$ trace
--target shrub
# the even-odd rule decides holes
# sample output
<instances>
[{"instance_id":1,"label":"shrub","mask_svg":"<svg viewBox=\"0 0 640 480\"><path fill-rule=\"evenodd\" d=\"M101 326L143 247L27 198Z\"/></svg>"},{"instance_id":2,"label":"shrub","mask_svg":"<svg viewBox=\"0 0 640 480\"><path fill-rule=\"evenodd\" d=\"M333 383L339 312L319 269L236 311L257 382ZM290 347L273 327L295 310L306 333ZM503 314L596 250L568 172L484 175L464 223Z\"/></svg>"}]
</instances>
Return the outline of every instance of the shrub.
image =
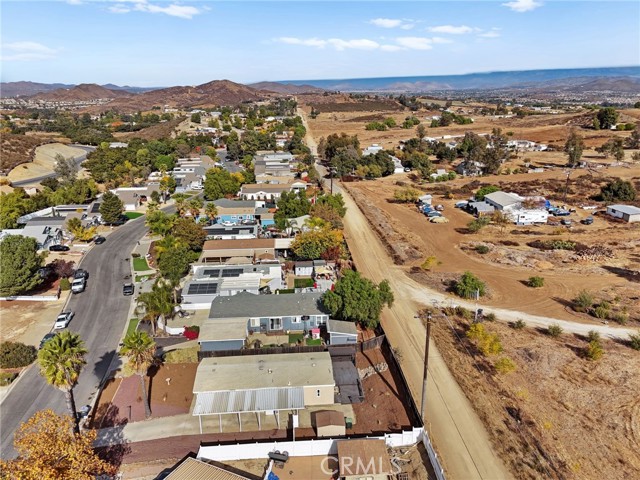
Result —
<instances>
[{"instance_id":1,"label":"shrub","mask_svg":"<svg viewBox=\"0 0 640 480\"><path fill-rule=\"evenodd\" d=\"M141 254L139 253L133 253L131 254L132 258L140 258Z\"/></svg>"},{"instance_id":2,"label":"shrub","mask_svg":"<svg viewBox=\"0 0 640 480\"><path fill-rule=\"evenodd\" d=\"M475 323L471 325L466 333L467 338L473 341L480 341L486 336L486 332L483 324L479 323Z\"/></svg>"},{"instance_id":3,"label":"shrub","mask_svg":"<svg viewBox=\"0 0 640 480\"><path fill-rule=\"evenodd\" d=\"M516 365L510 358L506 357L502 357L495 362L494 366L499 373L504 374L510 373L516 370Z\"/></svg>"},{"instance_id":4,"label":"shrub","mask_svg":"<svg viewBox=\"0 0 640 480\"><path fill-rule=\"evenodd\" d=\"M525 328L526 324L526 322L521 319L518 319L518 320L512 323L511 325L513 329L519 330Z\"/></svg>"},{"instance_id":5,"label":"shrub","mask_svg":"<svg viewBox=\"0 0 640 480\"><path fill-rule=\"evenodd\" d=\"M487 245L477 245L475 248L476 252L480 254L484 254L488 253L490 249L489 248Z\"/></svg>"},{"instance_id":6,"label":"shrub","mask_svg":"<svg viewBox=\"0 0 640 480\"><path fill-rule=\"evenodd\" d=\"M2 342L0 345L0 368L17 368L24 367L32 363L36 359L37 353L36 348L32 346L17 342Z\"/></svg>"},{"instance_id":7,"label":"shrub","mask_svg":"<svg viewBox=\"0 0 640 480\"><path fill-rule=\"evenodd\" d=\"M560 336L563 332L563 329L557 324L551 324L547 329L547 333L552 337L556 338Z\"/></svg>"},{"instance_id":8,"label":"shrub","mask_svg":"<svg viewBox=\"0 0 640 480\"><path fill-rule=\"evenodd\" d=\"M18 374L14 372L1 372L0 375L0 386L6 386L12 383L15 378L17 378Z\"/></svg>"},{"instance_id":9,"label":"shrub","mask_svg":"<svg viewBox=\"0 0 640 480\"><path fill-rule=\"evenodd\" d=\"M608 318L610 313L609 309L601 304L600 303L593 311L593 315L597 318L602 319L606 319Z\"/></svg>"},{"instance_id":10,"label":"shrub","mask_svg":"<svg viewBox=\"0 0 640 480\"><path fill-rule=\"evenodd\" d=\"M460 306L456 306L455 309L455 315L456 315L466 320L470 320L474 317L474 313L470 310Z\"/></svg>"},{"instance_id":11,"label":"shrub","mask_svg":"<svg viewBox=\"0 0 640 480\"><path fill-rule=\"evenodd\" d=\"M486 284L476 277L471 272L467 271L462 276L455 284L455 290L458 295L463 298L475 298L478 293L480 296L484 296L486 292Z\"/></svg>"},{"instance_id":12,"label":"shrub","mask_svg":"<svg viewBox=\"0 0 640 480\"><path fill-rule=\"evenodd\" d=\"M604 350L599 340L593 340L585 347L584 352L585 357L590 360L595 361L599 360L604 354Z\"/></svg>"},{"instance_id":13,"label":"shrub","mask_svg":"<svg viewBox=\"0 0 640 480\"><path fill-rule=\"evenodd\" d=\"M61 290L63 291L67 291L70 290L71 286L71 285L70 281L66 278L62 278L59 285Z\"/></svg>"},{"instance_id":14,"label":"shrub","mask_svg":"<svg viewBox=\"0 0 640 480\"><path fill-rule=\"evenodd\" d=\"M580 312L584 312L593 305L594 299L592 295L588 292L586 290L582 290L578 295L573 301L573 306L574 310Z\"/></svg>"},{"instance_id":15,"label":"shrub","mask_svg":"<svg viewBox=\"0 0 640 480\"><path fill-rule=\"evenodd\" d=\"M183 335L189 340L194 340L198 338L199 336L200 327L195 325L193 325L189 327L185 327L184 333Z\"/></svg>"},{"instance_id":16,"label":"shrub","mask_svg":"<svg viewBox=\"0 0 640 480\"><path fill-rule=\"evenodd\" d=\"M420 195L419 191L410 187L404 187L406 188L399 189L394 192L394 200L401 203L415 203L418 199Z\"/></svg>"},{"instance_id":17,"label":"shrub","mask_svg":"<svg viewBox=\"0 0 640 480\"><path fill-rule=\"evenodd\" d=\"M487 321L492 322L496 321L497 318L495 314L491 312L484 315L484 319Z\"/></svg>"},{"instance_id":18,"label":"shrub","mask_svg":"<svg viewBox=\"0 0 640 480\"><path fill-rule=\"evenodd\" d=\"M640 351L640 332L637 334L629 334L629 339L630 337L629 343L631 347L632 348L636 350Z\"/></svg>"},{"instance_id":19,"label":"shrub","mask_svg":"<svg viewBox=\"0 0 640 480\"><path fill-rule=\"evenodd\" d=\"M475 233L479 232L479 231L490 223L490 219L487 217L480 217L471 221L467 224L467 228L471 233Z\"/></svg>"},{"instance_id":20,"label":"shrub","mask_svg":"<svg viewBox=\"0 0 640 480\"><path fill-rule=\"evenodd\" d=\"M613 314L612 313L611 318L612 320L621 325L625 325L627 323L628 319L628 314L623 312L617 312Z\"/></svg>"},{"instance_id":21,"label":"shrub","mask_svg":"<svg viewBox=\"0 0 640 480\"><path fill-rule=\"evenodd\" d=\"M295 289L279 289L275 291L280 294L290 294L295 293Z\"/></svg>"},{"instance_id":22,"label":"shrub","mask_svg":"<svg viewBox=\"0 0 640 480\"><path fill-rule=\"evenodd\" d=\"M437 263L437 258L434 256L430 256L425 259L425 261L419 267L423 270L429 270L434 267Z\"/></svg>"},{"instance_id":23,"label":"shrub","mask_svg":"<svg viewBox=\"0 0 640 480\"><path fill-rule=\"evenodd\" d=\"M544 278L539 276L533 276L528 279L527 284L529 287L536 288L540 288L544 286Z\"/></svg>"},{"instance_id":24,"label":"shrub","mask_svg":"<svg viewBox=\"0 0 640 480\"><path fill-rule=\"evenodd\" d=\"M601 338L599 332L595 331L596 330L592 330L588 332L587 337L587 338L589 342L596 341L600 341Z\"/></svg>"},{"instance_id":25,"label":"shrub","mask_svg":"<svg viewBox=\"0 0 640 480\"><path fill-rule=\"evenodd\" d=\"M479 343L479 349L485 356L496 355L502 352L503 348L501 344L500 340L497 334L493 333L491 334L487 334Z\"/></svg>"}]
</instances>

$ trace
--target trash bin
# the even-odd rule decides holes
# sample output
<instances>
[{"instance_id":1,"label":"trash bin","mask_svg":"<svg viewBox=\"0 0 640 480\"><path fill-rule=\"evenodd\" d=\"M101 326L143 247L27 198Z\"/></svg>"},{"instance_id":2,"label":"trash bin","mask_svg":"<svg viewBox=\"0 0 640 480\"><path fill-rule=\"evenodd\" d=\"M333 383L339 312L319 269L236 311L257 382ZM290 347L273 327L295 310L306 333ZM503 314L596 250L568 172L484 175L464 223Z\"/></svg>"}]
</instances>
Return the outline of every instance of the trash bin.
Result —
<instances>
[{"instance_id":1,"label":"trash bin","mask_svg":"<svg viewBox=\"0 0 640 480\"><path fill-rule=\"evenodd\" d=\"M351 429L353 424L353 422L352 418L348 417L345 417L345 426L347 429Z\"/></svg>"}]
</instances>

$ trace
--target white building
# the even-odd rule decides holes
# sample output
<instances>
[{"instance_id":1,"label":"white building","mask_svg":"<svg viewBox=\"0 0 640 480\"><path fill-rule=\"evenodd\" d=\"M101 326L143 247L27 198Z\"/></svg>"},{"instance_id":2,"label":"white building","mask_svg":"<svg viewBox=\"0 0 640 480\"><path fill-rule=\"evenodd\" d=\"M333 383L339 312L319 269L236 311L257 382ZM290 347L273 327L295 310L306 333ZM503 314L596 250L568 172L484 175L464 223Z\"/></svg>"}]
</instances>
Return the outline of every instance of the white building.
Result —
<instances>
[{"instance_id":1,"label":"white building","mask_svg":"<svg viewBox=\"0 0 640 480\"><path fill-rule=\"evenodd\" d=\"M640 208L634 206L626 205L621 205L612 205L607 207L606 213L612 216L623 220L629 223L636 222L640 222Z\"/></svg>"}]
</instances>

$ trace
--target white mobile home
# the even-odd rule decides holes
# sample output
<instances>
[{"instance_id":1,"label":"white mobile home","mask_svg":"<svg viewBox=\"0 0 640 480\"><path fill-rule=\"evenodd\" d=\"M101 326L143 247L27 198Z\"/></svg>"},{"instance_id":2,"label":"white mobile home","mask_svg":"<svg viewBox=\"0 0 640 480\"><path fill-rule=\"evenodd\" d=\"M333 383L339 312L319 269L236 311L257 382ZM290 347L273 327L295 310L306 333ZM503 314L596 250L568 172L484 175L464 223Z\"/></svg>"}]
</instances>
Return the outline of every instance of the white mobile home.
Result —
<instances>
[{"instance_id":1,"label":"white mobile home","mask_svg":"<svg viewBox=\"0 0 640 480\"><path fill-rule=\"evenodd\" d=\"M626 205L612 205L607 207L606 213L616 218L619 218L629 223L636 222L640 222L640 208L634 206Z\"/></svg>"}]
</instances>

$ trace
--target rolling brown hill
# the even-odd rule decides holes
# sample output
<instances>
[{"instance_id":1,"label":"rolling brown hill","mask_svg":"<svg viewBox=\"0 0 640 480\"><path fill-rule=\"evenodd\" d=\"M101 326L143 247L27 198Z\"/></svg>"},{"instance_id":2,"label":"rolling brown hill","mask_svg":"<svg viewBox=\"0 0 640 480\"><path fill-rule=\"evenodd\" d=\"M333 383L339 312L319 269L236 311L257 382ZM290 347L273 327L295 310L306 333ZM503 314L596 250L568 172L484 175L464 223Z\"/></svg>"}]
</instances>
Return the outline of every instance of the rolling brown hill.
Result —
<instances>
[{"instance_id":1,"label":"rolling brown hill","mask_svg":"<svg viewBox=\"0 0 640 480\"><path fill-rule=\"evenodd\" d=\"M288 83L272 82L264 82L260 82L247 85L254 89L284 94L289 94L293 95L297 94L316 93L323 93L325 90L321 88L308 85L296 85Z\"/></svg>"},{"instance_id":2,"label":"rolling brown hill","mask_svg":"<svg viewBox=\"0 0 640 480\"><path fill-rule=\"evenodd\" d=\"M53 138L53 136L38 136L20 135L7 133L3 133L1 137L0 146L0 174L6 175L13 168L18 165L32 161L35 155L35 148L41 145L54 142L58 140Z\"/></svg>"},{"instance_id":3,"label":"rolling brown hill","mask_svg":"<svg viewBox=\"0 0 640 480\"><path fill-rule=\"evenodd\" d=\"M172 107L185 108L197 107L204 108L211 108L223 105L236 105L244 102L261 100L269 95L265 92L260 92L250 87L227 80L218 80L195 86L180 86L156 90L126 98L118 98L102 106L102 109L111 109L123 112L132 112L148 110L155 106L161 106L168 105Z\"/></svg>"},{"instance_id":4,"label":"rolling brown hill","mask_svg":"<svg viewBox=\"0 0 640 480\"><path fill-rule=\"evenodd\" d=\"M48 92L37 94L31 97L32 99L50 101L84 101L111 98L128 97L133 94L119 90L111 90L95 84L83 84L67 89L66 88L58 89Z\"/></svg>"}]
</instances>

